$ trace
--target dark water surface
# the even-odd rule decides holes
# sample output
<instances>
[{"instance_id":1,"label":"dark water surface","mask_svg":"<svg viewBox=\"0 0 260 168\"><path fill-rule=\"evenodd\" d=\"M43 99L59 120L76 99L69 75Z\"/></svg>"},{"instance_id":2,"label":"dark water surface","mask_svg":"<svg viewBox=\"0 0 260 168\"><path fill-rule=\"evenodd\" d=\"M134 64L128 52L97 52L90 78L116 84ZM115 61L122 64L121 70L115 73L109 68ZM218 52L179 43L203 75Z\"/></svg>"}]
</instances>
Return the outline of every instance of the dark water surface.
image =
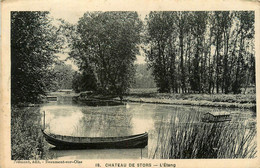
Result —
<instances>
[{"instance_id":1,"label":"dark water surface","mask_svg":"<svg viewBox=\"0 0 260 168\"><path fill-rule=\"evenodd\" d=\"M158 131L162 124L167 124L173 115L177 116L174 121L177 122L182 123L182 117L188 115L195 115L195 122L200 123L201 118L201 114L211 111L221 110L217 108L211 108L195 106L182 106L168 105L150 104L128 103L117 106L98 106L96 107L84 105L80 105L72 101L72 97L66 96L59 96L57 102L51 102L44 104L41 108L41 112L45 111L45 117L46 131L51 133L63 135L97 137L120 136L136 134L145 132L149 132L149 137L148 146L144 149L121 149L83 150L57 150L51 149L55 154L58 159L128 159L149 158L149 154L154 148L157 142ZM255 125L256 121L256 117L253 111L246 109L221 109L223 111L230 112L232 117L232 122L243 122L248 125Z\"/></svg>"}]
</instances>

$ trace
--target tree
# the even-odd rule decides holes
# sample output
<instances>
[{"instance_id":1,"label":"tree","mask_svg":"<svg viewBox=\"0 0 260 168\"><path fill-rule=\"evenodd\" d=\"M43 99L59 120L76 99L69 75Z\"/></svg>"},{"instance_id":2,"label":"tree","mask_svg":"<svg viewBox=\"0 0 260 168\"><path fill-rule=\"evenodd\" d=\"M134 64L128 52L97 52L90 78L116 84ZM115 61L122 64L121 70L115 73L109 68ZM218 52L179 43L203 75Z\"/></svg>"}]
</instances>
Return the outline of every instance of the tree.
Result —
<instances>
[{"instance_id":1,"label":"tree","mask_svg":"<svg viewBox=\"0 0 260 168\"><path fill-rule=\"evenodd\" d=\"M138 65L134 65L136 66L135 81L135 82L132 87L135 88L154 88L156 87L153 76L152 77L152 73L150 69L148 69L147 64L136 64Z\"/></svg>"},{"instance_id":2,"label":"tree","mask_svg":"<svg viewBox=\"0 0 260 168\"><path fill-rule=\"evenodd\" d=\"M53 69L53 73L55 78L54 77L55 85L55 90L60 89L71 89L72 87L73 76L75 72L74 71L71 65L67 65L63 62L58 62L60 63L56 63Z\"/></svg>"},{"instance_id":3,"label":"tree","mask_svg":"<svg viewBox=\"0 0 260 168\"><path fill-rule=\"evenodd\" d=\"M230 11L221 11L207 12L203 11L189 12L163 12L150 12L146 20L146 38L143 42L147 45L144 48L149 66L152 70L159 92L163 92L184 93L188 92L207 93L240 93L242 88L246 88L249 84L254 84L255 69L254 40L254 13L251 11L240 11L236 12Z\"/></svg>"},{"instance_id":4,"label":"tree","mask_svg":"<svg viewBox=\"0 0 260 168\"><path fill-rule=\"evenodd\" d=\"M51 24L51 20L48 16L48 12L11 12L11 100L13 104L24 102L34 102L39 100L40 95L44 95L46 90L51 86L52 80L50 80L53 75L51 72L52 66L55 60L55 56L54 55L58 50L62 41L58 41L59 37L58 29Z\"/></svg>"},{"instance_id":5,"label":"tree","mask_svg":"<svg viewBox=\"0 0 260 168\"><path fill-rule=\"evenodd\" d=\"M79 20L76 31L78 36L72 40L72 49L69 56L76 61L82 74L91 77L89 78L95 85L95 87L85 88L85 90L96 89L94 90L104 94L114 94L121 95L125 93L132 83L135 70L134 66L134 62L139 49L137 45L140 41L140 32L142 27L142 23L136 12L88 12Z\"/></svg>"},{"instance_id":6,"label":"tree","mask_svg":"<svg viewBox=\"0 0 260 168\"><path fill-rule=\"evenodd\" d=\"M236 67L234 75L234 81L232 85L232 92L236 94L241 92L241 88L243 83L247 82L243 79L247 79L246 76L247 75L246 70L247 70L249 66L247 66L246 60L252 53L252 49L254 52L254 48L252 46L252 40L254 37L254 12L250 11L244 11L236 13L236 14L238 21L238 31L237 35L239 40L239 48L237 54L236 63ZM247 45L251 45L251 50L246 50ZM246 43L250 43L248 44L246 45Z\"/></svg>"},{"instance_id":7,"label":"tree","mask_svg":"<svg viewBox=\"0 0 260 168\"><path fill-rule=\"evenodd\" d=\"M203 92L202 81L201 82L202 76L202 72L205 70L202 70L203 56L203 47L204 49L203 43L205 36L207 20L207 13L205 12L194 12L193 15L192 26L191 33L193 34L195 43L195 47L192 72L193 72L191 82L191 89L194 91L198 91L199 93Z\"/></svg>"},{"instance_id":8,"label":"tree","mask_svg":"<svg viewBox=\"0 0 260 168\"><path fill-rule=\"evenodd\" d=\"M186 73L184 65L184 41L187 34L191 27L190 24L190 13L186 12L177 12L176 15L177 18L175 20L177 21L176 24L177 29L179 37L180 55L180 65L181 75L180 73L181 79L181 86L182 92L186 92Z\"/></svg>"},{"instance_id":9,"label":"tree","mask_svg":"<svg viewBox=\"0 0 260 168\"><path fill-rule=\"evenodd\" d=\"M149 47L145 50L148 60L148 65L152 68L155 79L156 84L160 92L170 92L172 84L172 87L176 86L170 82L174 80L175 76L175 67L174 69L175 62L174 53L175 55L175 50L172 45L170 40L172 36L173 31L173 27L172 12L150 12L148 18L146 18L147 26L146 43Z\"/></svg>"}]
</instances>

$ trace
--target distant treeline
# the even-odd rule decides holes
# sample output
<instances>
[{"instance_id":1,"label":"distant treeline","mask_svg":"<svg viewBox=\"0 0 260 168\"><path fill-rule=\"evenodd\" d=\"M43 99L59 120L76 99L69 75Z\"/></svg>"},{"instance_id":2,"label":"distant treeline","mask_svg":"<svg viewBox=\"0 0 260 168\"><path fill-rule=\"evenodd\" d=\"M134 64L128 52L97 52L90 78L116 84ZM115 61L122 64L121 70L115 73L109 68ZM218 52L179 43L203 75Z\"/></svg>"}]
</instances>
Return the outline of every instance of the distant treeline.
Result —
<instances>
[{"instance_id":1,"label":"distant treeline","mask_svg":"<svg viewBox=\"0 0 260 168\"><path fill-rule=\"evenodd\" d=\"M255 85L255 64L254 41L254 11L227 11L205 12L200 12L150 12L146 19L145 50L149 65L152 69L156 84L160 92L164 92L185 93L189 92L204 93L232 93L236 94L241 92L241 88L246 88L250 85Z\"/></svg>"},{"instance_id":2,"label":"distant treeline","mask_svg":"<svg viewBox=\"0 0 260 168\"><path fill-rule=\"evenodd\" d=\"M152 74L152 72L149 68L148 70L147 64L136 64L135 67L136 65L136 70L134 78L134 82L131 87L134 88L155 88L156 86L155 81L154 83L154 78Z\"/></svg>"}]
</instances>

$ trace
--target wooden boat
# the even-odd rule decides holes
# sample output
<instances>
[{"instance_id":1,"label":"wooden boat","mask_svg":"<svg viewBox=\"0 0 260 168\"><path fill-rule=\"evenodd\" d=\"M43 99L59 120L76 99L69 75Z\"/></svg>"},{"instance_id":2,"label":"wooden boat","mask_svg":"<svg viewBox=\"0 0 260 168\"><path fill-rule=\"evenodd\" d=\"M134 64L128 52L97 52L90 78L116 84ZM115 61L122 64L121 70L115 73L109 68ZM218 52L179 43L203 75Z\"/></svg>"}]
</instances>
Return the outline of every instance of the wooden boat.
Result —
<instances>
[{"instance_id":1,"label":"wooden boat","mask_svg":"<svg viewBox=\"0 0 260 168\"><path fill-rule=\"evenodd\" d=\"M51 144L52 145L56 146L57 149L102 149L111 148L115 149L126 148L144 148L148 143L148 134L147 132L140 134L128 136L114 137L79 137L67 136L52 134L47 134L43 129L42 131L44 136L47 142Z\"/></svg>"},{"instance_id":2,"label":"wooden boat","mask_svg":"<svg viewBox=\"0 0 260 168\"><path fill-rule=\"evenodd\" d=\"M202 118L202 121L205 122L220 122L231 121L231 118L230 113L224 112L207 112L209 113L205 113Z\"/></svg>"}]
</instances>

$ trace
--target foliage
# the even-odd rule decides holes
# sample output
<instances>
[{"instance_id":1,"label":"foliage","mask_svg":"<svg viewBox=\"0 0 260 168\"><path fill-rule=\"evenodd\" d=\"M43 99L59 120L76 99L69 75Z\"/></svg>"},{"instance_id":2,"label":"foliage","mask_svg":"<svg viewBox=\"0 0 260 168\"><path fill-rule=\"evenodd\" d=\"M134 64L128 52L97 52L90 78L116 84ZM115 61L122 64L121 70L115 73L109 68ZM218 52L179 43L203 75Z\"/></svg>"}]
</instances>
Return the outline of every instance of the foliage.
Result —
<instances>
[{"instance_id":1,"label":"foliage","mask_svg":"<svg viewBox=\"0 0 260 168\"><path fill-rule=\"evenodd\" d=\"M44 94L51 86L51 79L53 76L52 71L52 66L55 60L54 52L55 54L61 46L62 41L59 37L58 29L51 24L51 20L48 16L48 12L11 12L11 99L13 104L24 102L37 102L40 96Z\"/></svg>"},{"instance_id":2,"label":"foliage","mask_svg":"<svg viewBox=\"0 0 260 168\"><path fill-rule=\"evenodd\" d=\"M251 85L255 85L255 65L254 42L254 12L250 11L240 11L236 12L230 11L202 12L169 12L162 11L158 12L150 12L146 19L146 37L144 41L146 45L144 48L147 58L149 66L152 70L159 92L190 93L232 93L236 94L241 93L242 88L246 88Z\"/></svg>"},{"instance_id":3,"label":"foliage","mask_svg":"<svg viewBox=\"0 0 260 168\"><path fill-rule=\"evenodd\" d=\"M47 145L45 141L43 141L43 135L41 131L41 117L39 112L39 108L25 108L21 109L21 108L12 107L11 124L11 159L16 160L26 160L33 159L31 160L42 159L51 159L53 156L53 154L49 153Z\"/></svg>"},{"instance_id":4,"label":"foliage","mask_svg":"<svg viewBox=\"0 0 260 168\"><path fill-rule=\"evenodd\" d=\"M63 62L61 62L58 64L56 63L53 69L53 73L55 77L54 76L55 88L54 88L55 90L62 89L71 89L75 71L73 70L71 65L67 65Z\"/></svg>"},{"instance_id":5,"label":"foliage","mask_svg":"<svg viewBox=\"0 0 260 168\"><path fill-rule=\"evenodd\" d=\"M152 152L150 157L154 158L167 159L180 159L203 158L256 158L256 128L245 124L243 121L234 121L226 123L202 123L198 122L200 115L197 116L193 115L185 115L177 114L172 117L170 121L169 126L163 125L161 127L158 134L157 144Z\"/></svg>"},{"instance_id":6,"label":"foliage","mask_svg":"<svg viewBox=\"0 0 260 168\"><path fill-rule=\"evenodd\" d=\"M148 69L147 64L138 64L134 65L136 66L136 71L135 76L134 78L135 82L132 86L132 88L154 88L156 87L153 76L152 77L152 73L150 69Z\"/></svg>"},{"instance_id":7,"label":"foliage","mask_svg":"<svg viewBox=\"0 0 260 168\"><path fill-rule=\"evenodd\" d=\"M120 95L126 92L132 82L134 74L134 61L139 50L137 45L140 40L140 33L142 26L142 24L136 12L88 12L81 17L77 25L76 33L77 35L72 38L70 57L72 57L79 67L83 79L87 78L88 82L86 83L93 83L95 87L86 88L89 86L86 84L84 90L94 90L106 94L116 94Z\"/></svg>"},{"instance_id":8,"label":"foliage","mask_svg":"<svg viewBox=\"0 0 260 168\"><path fill-rule=\"evenodd\" d=\"M77 93L81 92L82 91L87 91L85 90L93 91L97 90L97 83L95 77L90 73L86 73L86 71L81 72L83 73L76 72L74 73L72 85L73 90Z\"/></svg>"}]
</instances>

